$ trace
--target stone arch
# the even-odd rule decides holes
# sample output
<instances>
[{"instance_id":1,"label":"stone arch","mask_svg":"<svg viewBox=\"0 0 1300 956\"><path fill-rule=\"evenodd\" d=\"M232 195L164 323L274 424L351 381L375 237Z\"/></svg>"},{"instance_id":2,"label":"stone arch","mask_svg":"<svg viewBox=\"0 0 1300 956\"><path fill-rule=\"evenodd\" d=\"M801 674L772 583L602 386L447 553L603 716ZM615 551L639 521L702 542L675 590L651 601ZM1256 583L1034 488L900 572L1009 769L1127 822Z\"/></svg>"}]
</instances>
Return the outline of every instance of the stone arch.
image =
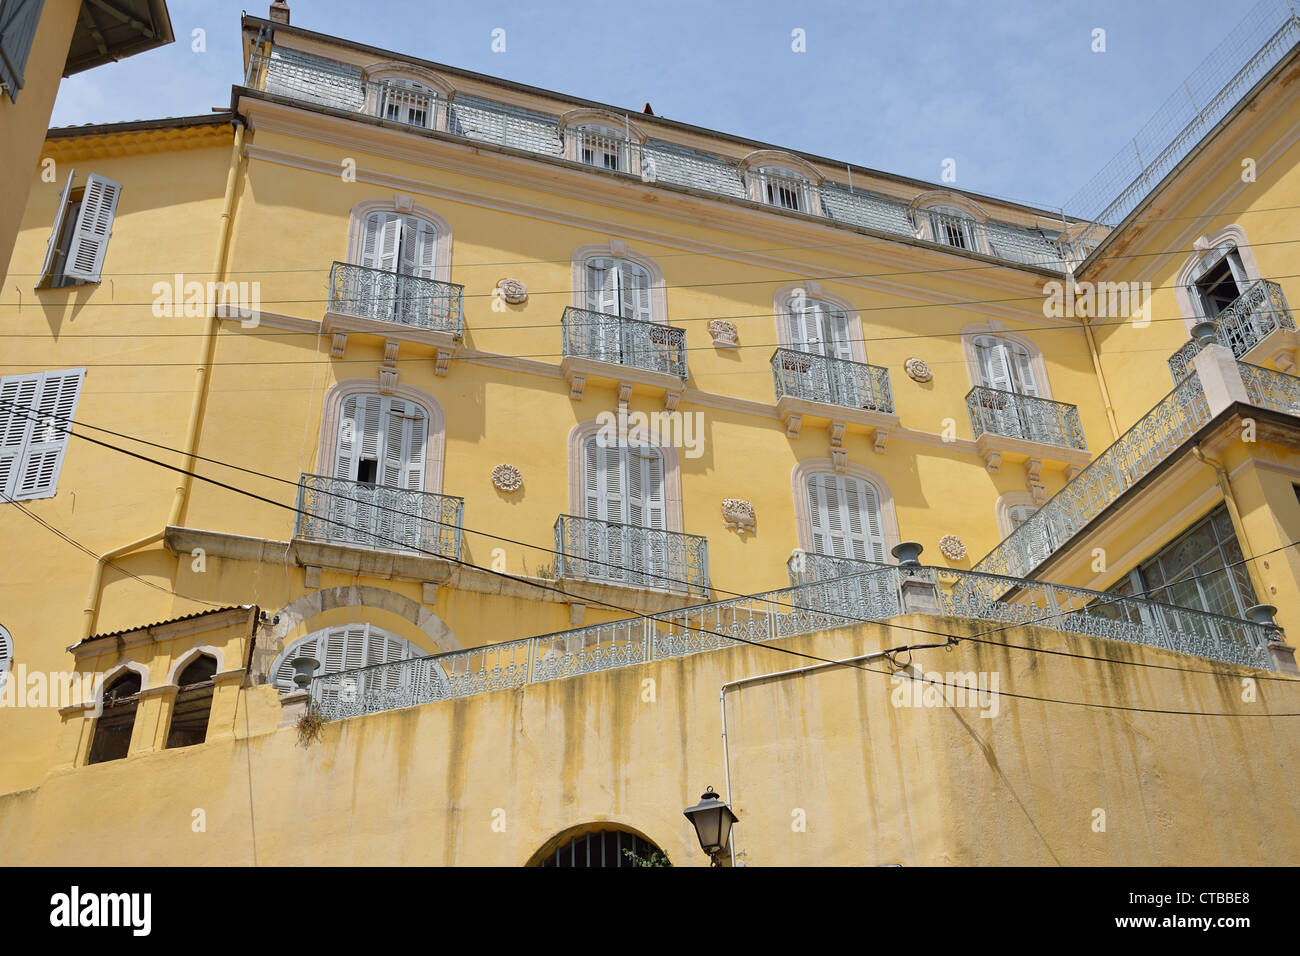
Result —
<instances>
[{"instance_id":1,"label":"stone arch","mask_svg":"<svg viewBox=\"0 0 1300 956\"><path fill-rule=\"evenodd\" d=\"M201 656L205 655L213 657L216 661L216 673L221 675L225 670L225 659L224 650L206 644L190 648L177 658L169 670L165 685L177 685L180 675L188 665Z\"/></svg>"}]
</instances>

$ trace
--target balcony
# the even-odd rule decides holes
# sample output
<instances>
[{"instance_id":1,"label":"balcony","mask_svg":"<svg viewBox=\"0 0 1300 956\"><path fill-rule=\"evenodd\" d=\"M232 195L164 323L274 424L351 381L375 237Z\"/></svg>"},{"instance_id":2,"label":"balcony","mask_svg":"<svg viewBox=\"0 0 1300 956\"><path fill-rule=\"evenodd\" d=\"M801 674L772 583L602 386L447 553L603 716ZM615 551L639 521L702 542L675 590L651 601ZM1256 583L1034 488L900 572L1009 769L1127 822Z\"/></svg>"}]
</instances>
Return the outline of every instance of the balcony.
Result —
<instances>
[{"instance_id":1,"label":"balcony","mask_svg":"<svg viewBox=\"0 0 1300 956\"><path fill-rule=\"evenodd\" d=\"M562 316L562 372L571 389L571 398L581 399L587 378L593 378L615 383L620 388L620 400L625 400L635 386L664 395L666 407L673 410L679 401L689 374L685 346L685 330L657 323L635 320L568 306Z\"/></svg>"},{"instance_id":2,"label":"balcony","mask_svg":"<svg viewBox=\"0 0 1300 956\"><path fill-rule=\"evenodd\" d=\"M876 451L883 452L891 428L897 427L899 420L895 413L888 369L791 349L777 349L771 360L777 409L790 437L797 437L803 425L809 421L824 423L830 427L833 450L842 448L844 435L850 431L865 431L873 436Z\"/></svg>"},{"instance_id":3,"label":"balcony","mask_svg":"<svg viewBox=\"0 0 1300 956\"><path fill-rule=\"evenodd\" d=\"M707 597L709 590L707 538L698 536L564 515L560 515L555 525L555 573L557 578L570 578L672 593L684 593Z\"/></svg>"},{"instance_id":4,"label":"balcony","mask_svg":"<svg viewBox=\"0 0 1300 956\"><path fill-rule=\"evenodd\" d=\"M557 117L458 93L445 106L434 91L394 85L392 80L367 80L359 67L277 46L269 54L257 53L249 56L246 87L325 109L368 116L411 130L424 130L580 164L604 173L638 176L643 182L664 184L721 197L751 202L916 241L916 230L906 201L829 181L819 185L798 180L780 183L772 173L762 173L756 196L751 191L751 174L732 159L658 139L636 144L618 131L564 130ZM957 225L963 241L948 244L1019 264L1064 274L1071 252L1057 237L1037 228L991 220L978 226L988 241L983 243L975 225Z\"/></svg>"},{"instance_id":5,"label":"balcony","mask_svg":"<svg viewBox=\"0 0 1300 956\"><path fill-rule=\"evenodd\" d=\"M459 559L463 510L463 498L304 473L299 484L295 539L380 551Z\"/></svg>"},{"instance_id":6,"label":"balcony","mask_svg":"<svg viewBox=\"0 0 1300 956\"><path fill-rule=\"evenodd\" d=\"M1249 285L1246 290L1214 319L1217 342L1232 350L1236 358L1243 359L1268 339L1270 343L1252 358L1255 364L1275 357L1280 351L1285 355L1279 365L1285 372L1294 366L1294 357L1290 354L1300 343L1295 322L1279 283L1258 279ZM1190 373L1192 358L1201 351L1201 345L1193 339L1184 344L1168 361L1173 379L1176 383Z\"/></svg>"},{"instance_id":7,"label":"balcony","mask_svg":"<svg viewBox=\"0 0 1300 956\"><path fill-rule=\"evenodd\" d=\"M1008 625L1033 624L1063 632L1137 643L1268 670L1275 669L1267 644L1275 632L1266 626L1133 598L1122 598L1081 589L926 566L914 570L796 553L788 566L793 586L783 589L427 657L322 674L314 678L309 692L326 719L334 720L458 698L694 654L892 619L901 612L903 583L918 582L935 587L938 614Z\"/></svg>"},{"instance_id":8,"label":"balcony","mask_svg":"<svg viewBox=\"0 0 1300 956\"><path fill-rule=\"evenodd\" d=\"M966 401L977 452L985 459L987 470L997 474L1004 462L1024 462L1028 485L1040 501L1046 498L1046 488L1040 477L1044 461L1064 466L1067 475L1073 476L1088 462L1089 457L1076 406L978 385L967 394Z\"/></svg>"},{"instance_id":9,"label":"balcony","mask_svg":"<svg viewBox=\"0 0 1300 956\"><path fill-rule=\"evenodd\" d=\"M330 275L329 304L322 329L333 336L332 357L343 358L349 334L377 336L393 343L408 341L432 347L437 354L439 374L445 374L447 364L460 342L463 326L463 285L334 261ZM395 347L391 359L397 357Z\"/></svg>"}]
</instances>

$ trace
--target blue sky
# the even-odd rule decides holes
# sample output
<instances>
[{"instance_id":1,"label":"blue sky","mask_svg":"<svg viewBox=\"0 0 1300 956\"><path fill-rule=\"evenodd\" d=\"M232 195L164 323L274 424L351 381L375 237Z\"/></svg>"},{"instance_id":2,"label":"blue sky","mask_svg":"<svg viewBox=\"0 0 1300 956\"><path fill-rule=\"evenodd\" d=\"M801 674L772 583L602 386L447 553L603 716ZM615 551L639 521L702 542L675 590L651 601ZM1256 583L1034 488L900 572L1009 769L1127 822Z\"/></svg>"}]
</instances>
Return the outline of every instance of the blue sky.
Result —
<instances>
[{"instance_id":1,"label":"blue sky","mask_svg":"<svg viewBox=\"0 0 1300 956\"><path fill-rule=\"evenodd\" d=\"M636 110L648 101L666 117L921 179L938 182L944 158L956 159L957 186L1052 208L1066 203L1140 127L1254 4L1254 0L890 0L721 3L662 1L655 3L441 3L430 0L290 0L294 25L411 55ZM238 20L243 3L208 0L168 0L178 41L169 47L69 78L62 85L51 123L56 126L207 113L212 106L228 106L230 86L241 78ZM506 30L506 52L491 52L491 32ZM807 52L792 52L791 32L805 30ZM1092 52L1095 28L1106 30L1106 53ZM205 53L192 50L195 29L204 30ZM248 11L265 17L267 4L255 2Z\"/></svg>"}]
</instances>

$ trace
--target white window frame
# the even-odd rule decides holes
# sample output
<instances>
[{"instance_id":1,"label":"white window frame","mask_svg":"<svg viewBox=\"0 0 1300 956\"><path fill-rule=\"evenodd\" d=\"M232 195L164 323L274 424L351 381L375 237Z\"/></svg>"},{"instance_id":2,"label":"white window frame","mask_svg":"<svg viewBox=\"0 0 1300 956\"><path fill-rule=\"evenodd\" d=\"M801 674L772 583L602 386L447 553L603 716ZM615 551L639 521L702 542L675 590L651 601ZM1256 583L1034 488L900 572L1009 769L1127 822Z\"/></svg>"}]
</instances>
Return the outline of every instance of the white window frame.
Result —
<instances>
[{"instance_id":1,"label":"white window frame","mask_svg":"<svg viewBox=\"0 0 1300 956\"><path fill-rule=\"evenodd\" d=\"M0 503L55 497L67 446L72 421L75 417L86 370L82 368L22 374L0 378L0 497Z\"/></svg>"}]
</instances>

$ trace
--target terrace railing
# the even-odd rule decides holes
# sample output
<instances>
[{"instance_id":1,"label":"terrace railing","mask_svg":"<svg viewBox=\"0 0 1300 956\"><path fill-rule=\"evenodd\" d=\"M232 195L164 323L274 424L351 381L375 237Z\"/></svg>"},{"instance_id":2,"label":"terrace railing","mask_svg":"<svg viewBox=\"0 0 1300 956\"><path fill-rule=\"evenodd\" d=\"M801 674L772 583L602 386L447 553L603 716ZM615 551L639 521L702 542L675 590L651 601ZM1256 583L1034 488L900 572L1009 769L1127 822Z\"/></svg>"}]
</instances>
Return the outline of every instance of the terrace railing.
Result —
<instances>
[{"instance_id":1,"label":"terrace railing","mask_svg":"<svg viewBox=\"0 0 1300 956\"><path fill-rule=\"evenodd\" d=\"M789 588L640 617L438 655L323 674L313 679L310 693L327 719L339 719L538 683L752 643L760 643L892 618L902 613L901 584L908 579L935 585L941 614L1003 624L1036 625L1050 629L1147 645L1253 667L1273 669L1267 644L1274 631L1266 626L1138 599L966 571L925 567L909 571L898 567L795 554L789 567L794 584Z\"/></svg>"},{"instance_id":2,"label":"terrace railing","mask_svg":"<svg viewBox=\"0 0 1300 956\"><path fill-rule=\"evenodd\" d=\"M1271 333L1279 329L1296 331L1296 325L1283 292L1279 284L1268 280L1257 280L1247 286L1246 290L1214 319L1216 340L1231 350L1236 358L1240 359ZM1168 361L1174 381L1179 381L1191 372L1191 361L1201 350L1201 344L1193 339L1184 344Z\"/></svg>"},{"instance_id":3,"label":"terrace railing","mask_svg":"<svg viewBox=\"0 0 1300 956\"><path fill-rule=\"evenodd\" d=\"M1209 421L1209 408L1199 380L1195 375L1186 377L1146 415L1122 435L977 564L974 570L1014 578L1027 578L1036 567L1154 469Z\"/></svg>"},{"instance_id":4,"label":"terrace railing","mask_svg":"<svg viewBox=\"0 0 1300 956\"><path fill-rule=\"evenodd\" d=\"M1259 407L1283 412L1300 417L1300 377L1275 370L1239 362L1238 365L1250 402Z\"/></svg>"},{"instance_id":5,"label":"terrace railing","mask_svg":"<svg viewBox=\"0 0 1300 956\"><path fill-rule=\"evenodd\" d=\"M560 515L555 525L555 570L557 578L567 577L613 583L665 592L708 596L709 589L707 539L700 536L566 515Z\"/></svg>"},{"instance_id":6,"label":"terrace railing","mask_svg":"<svg viewBox=\"0 0 1300 956\"><path fill-rule=\"evenodd\" d=\"M1087 449L1079 418L1077 407L1073 405L991 388L977 386L968 393L966 400L974 437L988 433L1081 450Z\"/></svg>"},{"instance_id":7,"label":"terrace railing","mask_svg":"<svg viewBox=\"0 0 1300 956\"><path fill-rule=\"evenodd\" d=\"M352 545L383 551L433 554L459 560L464 499L451 496L304 473L299 483L295 537L306 540Z\"/></svg>"},{"instance_id":8,"label":"terrace railing","mask_svg":"<svg viewBox=\"0 0 1300 956\"><path fill-rule=\"evenodd\" d=\"M652 322L648 322L567 306L562 316L562 354L607 362L676 376L684 381L689 377L685 346L685 330Z\"/></svg>"},{"instance_id":9,"label":"terrace railing","mask_svg":"<svg viewBox=\"0 0 1300 956\"><path fill-rule=\"evenodd\" d=\"M460 336L463 326L463 286L405 274L385 271L347 263L334 262L330 276L330 311L431 331L440 331Z\"/></svg>"},{"instance_id":10,"label":"terrace railing","mask_svg":"<svg viewBox=\"0 0 1300 956\"><path fill-rule=\"evenodd\" d=\"M393 80L366 80L361 68L276 46L269 54L255 53L250 58L247 82L251 88L324 107L364 114L509 148L583 163L594 168L639 176L643 181L667 183L733 199L751 200L750 177L759 176L759 202L915 240L916 229L907 202L828 181L820 185L770 172L750 172L729 158L658 140L638 143L617 130L564 130L557 117L458 93L445 107L435 93L405 84L395 93ZM1036 228L992 221L978 225L988 237L988 250L973 242L966 247L1020 264L1060 272L1066 271L1069 255L1059 238ZM978 237L974 223L955 227Z\"/></svg>"},{"instance_id":11,"label":"terrace railing","mask_svg":"<svg viewBox=\"0 0 1300 956\"><path fill-rule=\"evenodd\" d=\"M771 360L776 398L789 397L852 408L893 413L894 407L888 369L791 349L777 349Z\"/></svg>"}]
</instances>

